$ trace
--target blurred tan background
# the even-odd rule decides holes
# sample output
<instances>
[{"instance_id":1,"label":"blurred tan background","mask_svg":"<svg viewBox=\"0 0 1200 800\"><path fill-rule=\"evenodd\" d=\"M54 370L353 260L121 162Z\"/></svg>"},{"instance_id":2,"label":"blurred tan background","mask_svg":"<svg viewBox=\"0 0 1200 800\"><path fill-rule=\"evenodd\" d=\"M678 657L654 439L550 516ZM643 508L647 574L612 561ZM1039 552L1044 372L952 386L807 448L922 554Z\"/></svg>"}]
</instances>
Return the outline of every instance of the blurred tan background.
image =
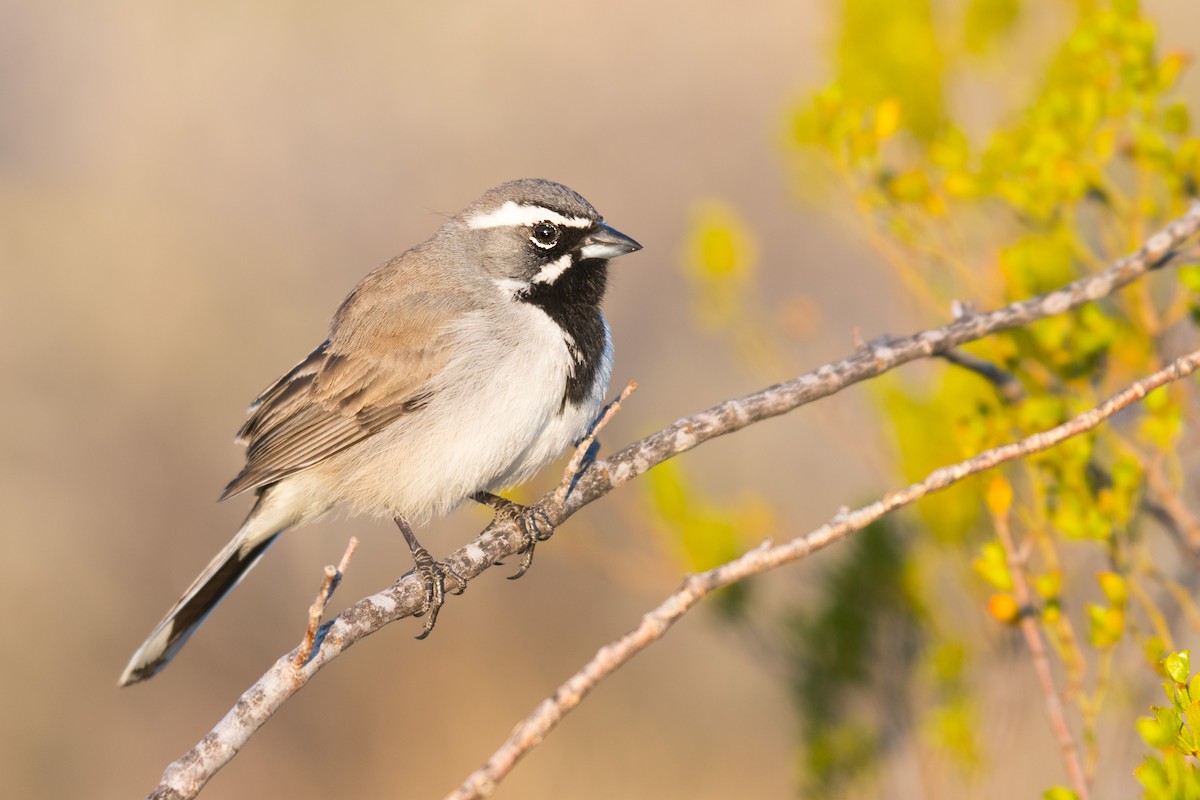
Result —
<instances>
[{"instance_id":1,"label":"blurred tan background","mask_svg":"<svg viewBox=\"0 0 1200 800\"><path fill-rule=\"evenodd\" d=\"M833 211L799 208L781 147L787 101L823 79L830 5L819 0L577 5L473 0L451 3L132 2L0 3L0 413L0 502L8 632L0 665L0 769L6 797L137 798L154 786L163 767L202 736L270 662L297 643L324 564L335 561L352 533L363 541L332 610L387 584L411 562L391 525L333 517L283 538L161 677L122 691L114 683L132 650L242 520L247 501L213 502L243 458L231 441L253 396L322 340L330 314L362 274L428 234L487 187L515 176L545 176L574 186L646 251L616 264L607 309L618 349L614 385L637 378L642 388L604 435L606 450L764 382L694 324L679 267L690 213L706 197L724 198L742 213L759 240L765 297L803 295L822 311L814 334L793 344L795 373L848 352L854 325L866 335L911 329L915 321L888 301L889 279ZM680 568L646 522L639 487L626 487L572 520L518 583L493 570L445 608L436 635L416 643L417 622L398 624L356 647L289 704L209 786L210 797L441 797L483 760L529 710L604 643L624 632L679 581ZM598 691L502 785L498 797L545 798L791 796L795 729L780 674L701 610ZM690 453L686 463L703 488L727 498L753 489L775 506L785 534L801 532L888 482L862 441L846 449L845 434L861 426L862 397L851 393ZM980 786L980 796L1032 796L1056 775L1041 712L997 702L995 725L1049 767ZM1148 1L1172 47L1194 44L1195 0ZM421 538L436 552L449 553L481 528L488 516L464 509ZM764 581L767 590L802 582L826 555ZM887 796L912 796L911 769L898 765Z\"/></svg>"}]
</instances>

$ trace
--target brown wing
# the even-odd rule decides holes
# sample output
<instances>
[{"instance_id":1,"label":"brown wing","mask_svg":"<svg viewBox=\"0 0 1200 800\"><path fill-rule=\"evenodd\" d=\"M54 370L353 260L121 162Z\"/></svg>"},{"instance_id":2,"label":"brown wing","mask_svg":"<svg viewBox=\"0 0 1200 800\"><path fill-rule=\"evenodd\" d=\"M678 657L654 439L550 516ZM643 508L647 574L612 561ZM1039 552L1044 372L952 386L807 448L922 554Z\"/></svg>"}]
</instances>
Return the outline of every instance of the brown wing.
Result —
<instances>
[{"instance_id":1,"label":"brown wing","mask_svg":"<svg viewBox=\"0 0 1200 800\"><path fill-rule=\"evenodd\" d=\"M430 400L429 379L443 366L442 348L398 349L379 356L354 356L333 352L330 340L326 342L259 396L251 407L251 415L238 434L238 441L248 445L246 466L226 488L221 499L274 482L320 462L334 454L379 432L402 416L420 410Z\"/></svg>"},{"instance_id":2,"label":"brown wing","mask_svg":"<svg viewBox=\"0 0 1200 800\"><path fill-rule=\"evenodd\" d=\"M259 396L250 409L251 415L237 435L248 446L246 467L227 487L222 498L272 483L316 464L388 427L407 414L418 413L431 398L431 381L447 363L454 322L476 306L459 273L444 268L446 255L430 256L440 240L434 237L368 274L340 306L334 317L329 339Z\"/></svg>"}]
</instances>

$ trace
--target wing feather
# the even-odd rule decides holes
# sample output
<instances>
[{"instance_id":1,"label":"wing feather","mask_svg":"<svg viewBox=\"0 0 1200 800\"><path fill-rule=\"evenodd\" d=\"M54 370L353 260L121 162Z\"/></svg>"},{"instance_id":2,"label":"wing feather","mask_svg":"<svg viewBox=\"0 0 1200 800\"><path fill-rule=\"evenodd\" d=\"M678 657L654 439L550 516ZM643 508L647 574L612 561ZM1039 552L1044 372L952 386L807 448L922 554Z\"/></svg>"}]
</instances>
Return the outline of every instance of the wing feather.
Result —
<instances>
[{"instance_id":1,"label":"wing feather","mask_svg":"<svg viewBox=\"0 0 1200 800\"><path fill-rule=\"evenodd\" d=\"M435 378L448 361L456 322L478 307L458 274L444 270L442 261L428 256L436 237L368 274L336 311L329 338L260 395L250 407L250 415L238 434L238 441L247 445L247 464L228 486L221 498L262 487L317 464L391 426L406 415L420 413L433 395Z\"/></svg>"},{"instance_id":2,"label":"wing feather","mask_svg":"<svg viewBox=\"0 0 1200 800\"><path fill-rule=\"evenodd\" d=\"M253 488L258 488L314 465L388 427L404 415L419 412L433 395L428 383L445 362L443 348L437 347L388 353L381 358L332 352L329 340L260 395L251 408L251 416L239 431L238 440L248 445L246 466L224 491L222 499Z\"/></svg>"}]
</instances>

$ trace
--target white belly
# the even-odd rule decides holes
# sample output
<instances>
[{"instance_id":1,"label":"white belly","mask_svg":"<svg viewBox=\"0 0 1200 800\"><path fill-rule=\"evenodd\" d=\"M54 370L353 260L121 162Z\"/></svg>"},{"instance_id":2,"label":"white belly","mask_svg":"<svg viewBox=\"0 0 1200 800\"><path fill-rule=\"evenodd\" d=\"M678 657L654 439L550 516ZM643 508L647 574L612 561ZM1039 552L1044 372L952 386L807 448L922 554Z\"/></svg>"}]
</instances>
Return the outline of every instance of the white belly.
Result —
<instances>
[{"instance_id":1,"label":"white belly","mask_svg":"<svg viewBox=\"0 0 1200 800\"><path fill-rule=\"evenodd\" d=\"M520 304L509 308L506 319L488 319L480 311L455 324L462 345L455 349L472 357L452 359L436 383L429 404L367 440L281 482L288 491L311 497L313 509L347 504L352 512L401 517L418 526L434 515L447 513L477 490L498 490L524 481L584 435L602 405L611 372L611 343L606 333L606 348L593 385L582 403L562 405L567 377L574 366L562 329L537 307Z\"/></svg>"}]
</instances>

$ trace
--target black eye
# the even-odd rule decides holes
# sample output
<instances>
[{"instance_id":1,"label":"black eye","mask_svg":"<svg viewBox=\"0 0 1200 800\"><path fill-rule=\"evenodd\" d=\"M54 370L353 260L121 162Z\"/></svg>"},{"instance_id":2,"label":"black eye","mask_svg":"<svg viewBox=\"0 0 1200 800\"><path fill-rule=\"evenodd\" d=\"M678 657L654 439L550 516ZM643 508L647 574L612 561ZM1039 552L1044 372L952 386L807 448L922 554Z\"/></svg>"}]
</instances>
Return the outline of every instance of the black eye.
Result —
<instances>
[{"instance_id":1,"label":"black eye","mask_svg":"<svg viewBox=\"0 0 1200 800\"><path fill-rule=\"evenodd\" d=\"M536 246L546 249L552 248L557 242L559 235L558 227L551 223L543 221L536 224L532 227L531 240Z\"/></svg>"}]
</instances>

